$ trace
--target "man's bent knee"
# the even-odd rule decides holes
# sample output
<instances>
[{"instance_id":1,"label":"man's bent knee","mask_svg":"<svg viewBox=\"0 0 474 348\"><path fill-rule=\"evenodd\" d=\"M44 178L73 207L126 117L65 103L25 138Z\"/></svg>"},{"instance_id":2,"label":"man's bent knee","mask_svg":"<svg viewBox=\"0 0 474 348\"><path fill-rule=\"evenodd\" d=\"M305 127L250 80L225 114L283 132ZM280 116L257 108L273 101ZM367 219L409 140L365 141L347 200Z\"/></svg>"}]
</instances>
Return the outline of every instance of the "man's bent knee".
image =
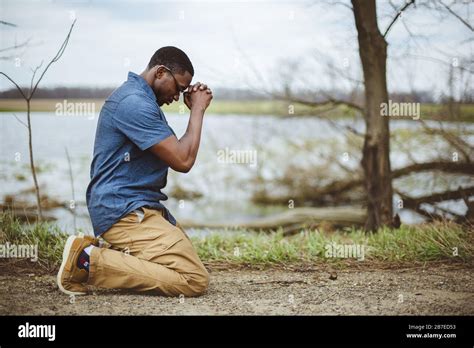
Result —
<instances>
[{"instance_id":1,"label":"man's bent knee","mask_svg":"<svg viewBox=\"0 0 474 348\"><path fill-rule=\"evenodd\" d=\"M187 296L199 296L205 294L209 286L210 278L209 274L205 268L197 272L189 275L188 280L188 294L184 294Z\"/></svg>"}]
</instances>

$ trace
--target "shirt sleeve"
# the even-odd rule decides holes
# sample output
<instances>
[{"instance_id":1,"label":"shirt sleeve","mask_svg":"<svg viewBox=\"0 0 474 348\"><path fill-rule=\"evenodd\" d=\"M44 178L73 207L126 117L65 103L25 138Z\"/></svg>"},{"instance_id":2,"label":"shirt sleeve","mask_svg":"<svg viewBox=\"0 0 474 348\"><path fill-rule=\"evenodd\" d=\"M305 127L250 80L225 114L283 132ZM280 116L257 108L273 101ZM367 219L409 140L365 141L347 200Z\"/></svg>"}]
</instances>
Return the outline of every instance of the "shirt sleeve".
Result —
<instances>
[{"instance_id":1,"label":"shirt sleeve","mask_svg":"<svg viewBox=\"0 0 474 348\"><path fill-rule=\"evenodd\" d=\"M135 95L130 95L122 100L113 116L115 125L118 129L143 151L160 142L170 136L175 134L169 126L160 109L150 101Z\"/></svg>"}]
</instances>

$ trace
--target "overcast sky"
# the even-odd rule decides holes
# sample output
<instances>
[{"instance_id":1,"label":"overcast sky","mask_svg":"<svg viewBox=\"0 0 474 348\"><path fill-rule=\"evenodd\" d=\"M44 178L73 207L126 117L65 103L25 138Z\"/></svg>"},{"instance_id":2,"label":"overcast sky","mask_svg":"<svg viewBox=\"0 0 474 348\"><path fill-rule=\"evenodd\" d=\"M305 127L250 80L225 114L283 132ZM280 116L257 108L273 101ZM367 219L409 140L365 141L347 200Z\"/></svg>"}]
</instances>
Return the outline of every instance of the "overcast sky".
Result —
<instances>
[{"instance_id":1,"label":"overcast sky","mask_svg":"<svg viewBox=\"0 0 474 348\"><path fill-rule=\"evenodd\" d=\"M28 48L18 50L8 59L0 60L1 69L23 85L29 84L31 68L53 57L64 38L73 19L77 19L69 45L62 59L52 67L42 82L41 86L116 86L125 80L128 71L141 72L156 49L162 46L173 45L183 49L192 60L196 73L194 81L203 81L214 87L236 87L281 85L281 76L296 80L296 85L310 85L318 87L343 87L349 84L339 76L328 74L323 65L328 61L350 77L360 77L356 32L352 12L343 5L330 5L318 1L95 1L0 0L0 19L14 24L18 27L0 26L1 48L9 47L31 38ZM419 6L406 11L387 36L389 44L388 81L390 90L426 89L438 93L446 87L448 63L461 57L473 59L473 33L452 15L440 15ZM378 1L379 25L383 32L395 13L386 1ZM459 2L452 7L473 26L474 5ZM410 54L441 59L445 64L427 59L412 59ZM8 89L12 86L4 79L0 78L0 90ZM0 53L3 57L12 53L8 51ZM401 7L402 1L393 1Z\"/></svg>"}]
</instances>

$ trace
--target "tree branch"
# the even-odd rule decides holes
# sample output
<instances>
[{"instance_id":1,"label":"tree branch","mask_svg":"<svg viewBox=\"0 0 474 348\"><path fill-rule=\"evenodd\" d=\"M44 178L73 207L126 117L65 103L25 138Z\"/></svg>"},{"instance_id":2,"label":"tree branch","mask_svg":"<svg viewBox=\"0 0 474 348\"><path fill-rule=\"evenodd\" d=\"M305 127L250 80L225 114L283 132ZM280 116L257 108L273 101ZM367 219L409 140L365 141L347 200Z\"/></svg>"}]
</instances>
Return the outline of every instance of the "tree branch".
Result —
<instances>
[{"instance_id":1,"label":"tree branch","mask_svg":"<svg viewBox=\"0 0 474 348\"><path fill-rule=\"evenodd\" d=\"M17 25L12 23L7 22L2 20L0 20L0 24L13 27L17 27Z\"/></svg>"},{"instance_id":2,"label":"tree branch","mask_svg":"<svg viewBox=\"0 0 474 348\"><path fill-rule=\"evenodd\" d=\"M412 54L406 54L405 57L411 57L417 59L418 59L440 63L447 65L452 66L452 63L444 61L444 60L438 58L427 56ZM470 70L470 69L465 67L461 65L460 65L456 68L473 74L474 74L474 70Z\"/></svg>"},{"instance_id":3,"label":"tree branch","mask_svg":"<svg viewBox=\"0 0 474 348\"><path fill-rule=\"evenodd\" d=\"M428 126L425 122L421 120L422 125L426 133L430 135L436 135L436 134L440 135L452 146L462 154L466 162L471 162L471 152L473 151L473 147L466 142L462 139L454 134L443 129L441 122L440 123L440 128L438 129L432 128Z\"/></svg>"},{"instance_id":4,"label":"tree branch","mask_svg":"<svg viewBox=\"0 0 474 348\"><path fill-rule=\"evenodd\" d=\"M258 203L263 202L276 204L281 203L285 204L290 199L302 201L315 204L327 203L327 198L337 199L337 196L347 193L349 191L363 186L364 182L360 177L348 180L342 180L334 181L320 188L313 188L309 191L305 189L300 193L289 196L281 195L283 196L262 197L255 197L254 201ZM417 173L429 171L441 171L447 173L452 173L470 175L474 175L474 164L462 162L437 162L416 163L402 168L393 170L391 174L393 180L394 179L409 175L413 173Z\"/></svg>"},{"instance_id":5,"label":"tree branch","mask_svg":"<svg viewBox=\"0 0 474 348\"><path fill-rule=\"evenodd\" d=\"M32 70L33 72L33 74L31 80L30 87L30 91L32 90L33 86L34 79L37 72L39 70L43 63L43 60L36 68Z\"/></svg>"},{"instance_id":6,"label":"tree branch","mask_svg":"<svg viewBox=\"0 0 474 348\"><path fill-rule=\"evenodd\" d=\"M0 74L5 76L18 90L26 101L28 99L26 95L25 95L23 91L17 83L5 73L4 72L0 72Z\"/></svg>"},{"instance_id":7,"label":"tree branch","mask_svg":"<svg viewBox=\"0 0 474 348\"><path fill-rule=\"evenodd\" d=\"M405 3L405 5L398 11L396 15L391 22L385 31L385 32L383 35L384 39L387 36L391 28L402 14L409 6L415 3L415 0L410 0L409 2Z\"/></svg>"},{"instance_id":8,"label":"tree branch","mask_svg":"<svg viewBox=\"0 0 474 348\"><path fill-rule=\"evenodd\" d=\"M20 44L16 44L13 46L8 47L0 49L0 52L3 52L11 50L15 50L16 49L21 48L28 45L31 40L31 37L24 42Z\"/></svg>"},{"instance_id":9,"label":"tree branch","mask_svg":"<svg viewBox=\"0 0 474 348\"><path fill-rule=\"evenodd\" d=\"M474 28L467 22L461 17L453 11L450 7L445 4L444 3L444 2L440 0L440 2L448 11L450 13L458 19L466 26L472 31L474 31Z\"/></svg>"},{"instance_id":10,"label":"tree branch","mask_svg":"<svg viewBox=\"0 0 474 348\"><path fill-rule=\"evenodd\" d=\"M426 196L419 197L413 198L402 193L398 191L396 193L402 198L403 202L403 207L409 209L413 210L417 212L431 220L436 218L440 218L443 216L437 216L433 213L427 211L421 207L421 204L428 204L432 205L436 209L444 211L457 217L458 220L464 217L452 212L436 206L434 204L444 201L451 200L465 199L470 196L474 195L474 187L464 188L465 189L460 188L454 191L447 191Z\"/></svg>"},{"instance_id":11,"label":"tree branch","mask_svg":"<svg viewBox=\"0 0 474 348\"><path fill-rule=\"evenodd\" d=\"M28 125L25 123L20 119L18 117L16 114L13 114L13 115L19 123L23 125L28 129Z\"/></svg>"},{"instance_id":12,"label":"tree branch","mask_svg":"<svg viewBox=\"0 0 474 348\"><path fill-rule=\"evenodd\" d=\"M34 88L29 92L28 99L31 99L37 89L38 86L40 82L51 65L60 59L64 52L66 48L71 34L74 26L76 22L76 20L74 20L65 39L54 58L51 60L45 68L38 80L34 85Z\"/></svg>"},{"instance_id":13,"label":"tree branch","mask_svg":"<svg viewBox=\"0 0 474 348\"><path fill-rule=\"evenodd\" d=\"M364 108L352 102L336 99L332 97L328 97L328 99L320 102L313 101L309 101L304 99L297 98L292 96L288 96L280 97L277 96L277 98L282 99L301 104L314 107L323 106L330 104L337 106L340 105L344 105L363 113L364 112Z\"/></svg>"}]
</instances>

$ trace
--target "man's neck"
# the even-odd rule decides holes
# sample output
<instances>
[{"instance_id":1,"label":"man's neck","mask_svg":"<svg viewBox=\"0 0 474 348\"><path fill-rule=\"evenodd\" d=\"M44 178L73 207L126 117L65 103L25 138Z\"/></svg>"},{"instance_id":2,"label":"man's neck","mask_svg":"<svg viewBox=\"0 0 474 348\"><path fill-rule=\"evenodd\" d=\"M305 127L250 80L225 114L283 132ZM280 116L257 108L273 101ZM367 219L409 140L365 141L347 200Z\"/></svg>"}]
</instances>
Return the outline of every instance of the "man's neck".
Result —
<instances>
[{"instance_id":1,"label":"man's neck","mask_svg":"<svg viewBox=\"0 0 474 348\"><path fill-rule=\"evenodd\" d=\"M146 71L143 71L140 75L147 83L150 87L152 85L149 75L149 70L144 70Z\"/></svg>"}]
</instances>

